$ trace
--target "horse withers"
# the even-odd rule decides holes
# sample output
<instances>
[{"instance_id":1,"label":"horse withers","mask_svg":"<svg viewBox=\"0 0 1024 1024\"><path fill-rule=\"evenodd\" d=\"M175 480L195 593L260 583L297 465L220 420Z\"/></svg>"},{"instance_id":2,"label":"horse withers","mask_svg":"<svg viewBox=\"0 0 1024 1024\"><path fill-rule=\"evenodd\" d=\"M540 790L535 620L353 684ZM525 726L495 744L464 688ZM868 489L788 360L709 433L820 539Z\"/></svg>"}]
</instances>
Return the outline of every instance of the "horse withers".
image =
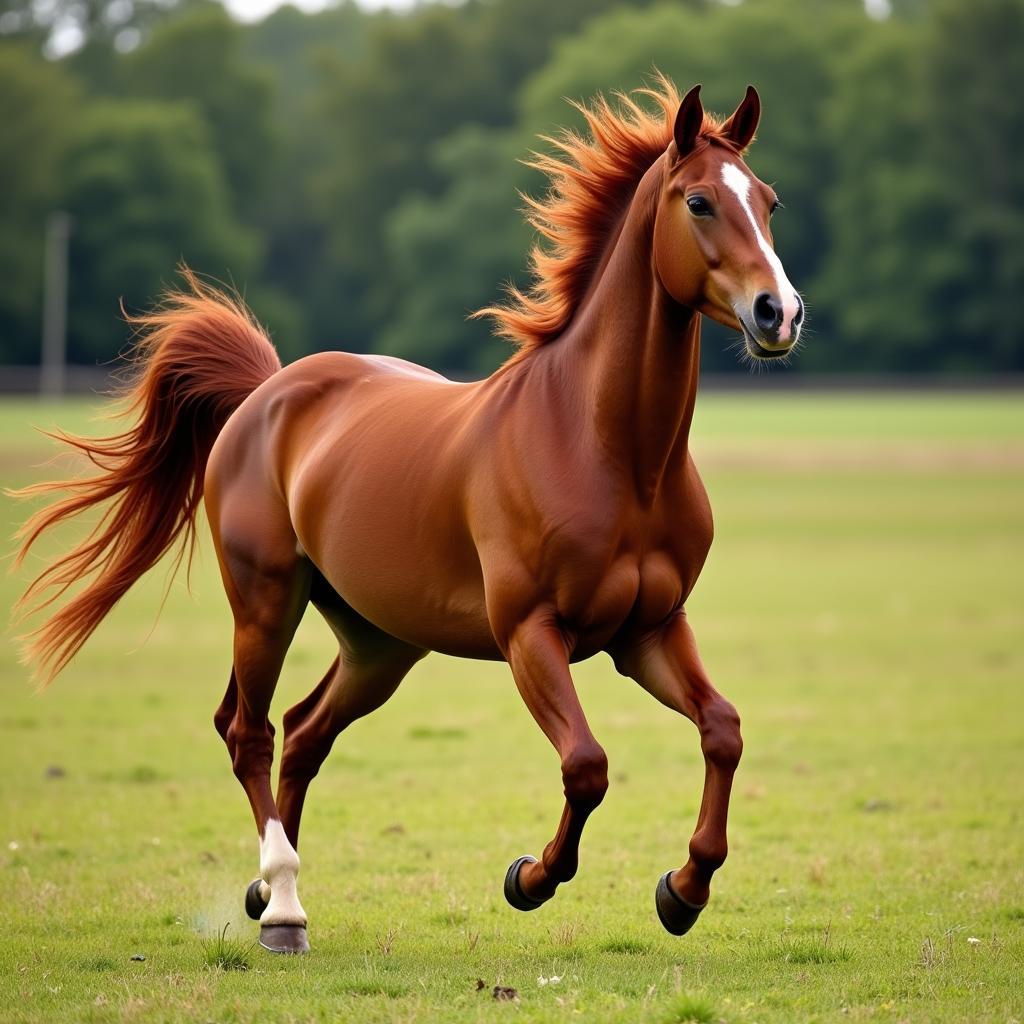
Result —
<instances>
[{"instance_id":1,"label":"horse withers","mask_svg":"<svg viewBox=\"0 0 1024 1024\"><path fill-rule=\"evenodd\" d=\"M47 605L83 576L89 581L29 637L29 653L49 679L67 664L115 603L169 550L191 551L199 502L204 500L234 624L232 670L215 722L253 809L260 838L260 870L245 899L266 947L281 953L307 950L307 918L297 894L299 824L306 791L340 731L384 703L427 651L508 662L522 699L559 754L566 803L554 837L539 857L519 857L506 873L505 896L520 911L539 907L576 873L582 829L608 786L606 755L588 725L571 679L570 664L605 650L621 672L697 725L706 765L704 794L685 864L658 881L655 908L668 931L684 935L708 901L712 874L725 860L727 803L742 744L737 711L712 685L700 661L684 608L712 542L712 510L687 446L697 390L701 314L739 330L751 359L777 359L792 351L799 338L804 308L772 247L769 219L779 199L743 162L759 121L760 101L752 86L728 120L705 115L696 86L680 101L671 82L660 76L649 89L583 108L590 137L564 134L532 162L551 179L547 198L531 202L530 220L544 239L532 254L533 287L486 311L519 350L487 380L461 384L399 359L338 353L313 354L282 369L271 343L243 304L185 272L186 287L135 319L137 376L127 392L129 425L121 434L97 440L61 435L99 468L92 477L37 485L21 493L65 495L33 515L22 530L22 555L49 527L99 504L106 510L92 534L33 580L22 600ZM299 620L312 602L337 637L339 653L309 696L286 713L278 789L272 793L273 730L268 717L278 676Z\"/></svg>"}]
</instances>

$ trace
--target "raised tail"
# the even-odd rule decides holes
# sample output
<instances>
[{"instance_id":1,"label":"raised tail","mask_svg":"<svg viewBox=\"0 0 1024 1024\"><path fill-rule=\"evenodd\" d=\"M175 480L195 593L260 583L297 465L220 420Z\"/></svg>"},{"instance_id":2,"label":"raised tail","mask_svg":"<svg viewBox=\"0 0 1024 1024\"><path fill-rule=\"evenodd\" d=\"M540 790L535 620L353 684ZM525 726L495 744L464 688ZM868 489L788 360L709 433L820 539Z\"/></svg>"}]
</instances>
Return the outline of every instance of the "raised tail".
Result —
<instances>
[{"instance_id":1,"label":"raised tail","mask_svg":"<svg viewBox=\"0 0 1024 1024\"><path fill-rule=\"evenodd\" d=\"M216 437L227 420L249 394L282 366L268 337L241 300L217 290L184 268L185 289L166 292L156 310L127 318L137 333L131 353L132 373L120 395L124 406L114 415L129 424L122 432L94 440L58 432L52 436L83 453L100 472L88 477L39 483L14 492L15 496L63 495L34 513L17 533L21 545L14 566L20 565L35 542L52 527L96 506L106 506L96 526L81 543L46 566L27 588L16 606L20 617L54 604L75 584L84 581L86 585L24 638L25 660L35 665L42 681L50 682L68 663L127 590L171 548L178 548L172 571L195 550L195 521L203 491L205 468Z\"/></svg>"}]
</instances>

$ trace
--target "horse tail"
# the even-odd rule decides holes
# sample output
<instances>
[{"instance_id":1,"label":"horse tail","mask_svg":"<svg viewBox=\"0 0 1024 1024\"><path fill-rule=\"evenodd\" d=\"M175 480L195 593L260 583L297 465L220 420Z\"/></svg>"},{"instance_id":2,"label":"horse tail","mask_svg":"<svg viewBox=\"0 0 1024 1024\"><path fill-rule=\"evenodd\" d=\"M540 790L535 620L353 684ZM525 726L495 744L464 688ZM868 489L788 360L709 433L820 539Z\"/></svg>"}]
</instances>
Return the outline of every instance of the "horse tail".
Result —
<instances>
[{"instance_id":1,"label":"horse tail","mask_svg":"<svg viewBox=\"0 0 1024 1024\"><path fill-rule=\"evenodd\" d=\"M124 420L125 430L100 438L84 438L59 431L49 435L80 452L100 471L89 476L35 484L11 493L20 499L41 495L62 495L33 514L18 532L17 568L42 534L83 512L104 507L94 528L78 545L48 564L32 581L16 605L19 619L54 604L75 584L85 580L85 586L23 639L23 661L33 664L43 685L49 683L69 662L129 588L173 547L178 550L170 572L172 576L186 556L190 566L196 543L196 518L203 493L205 467L215 440L229 417L255 389L280 369L281 363L269 338L239 297L217 290L183 267L184 288L166 292L157 308L139 315L125 315L134 332L128 375L119 393L123 405L112 416Z\"/></svg>"}]
</instances>

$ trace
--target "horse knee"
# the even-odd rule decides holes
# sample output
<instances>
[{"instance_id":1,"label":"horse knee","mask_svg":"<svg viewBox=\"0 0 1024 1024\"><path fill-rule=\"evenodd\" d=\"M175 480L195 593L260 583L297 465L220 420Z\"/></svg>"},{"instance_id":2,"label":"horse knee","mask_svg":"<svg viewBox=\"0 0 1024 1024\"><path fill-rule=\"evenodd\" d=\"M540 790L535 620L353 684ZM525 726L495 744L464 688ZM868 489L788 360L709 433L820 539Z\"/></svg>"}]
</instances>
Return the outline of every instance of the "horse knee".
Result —
<instances>
[{"instance_id":1,"label":"horse knee","mask_svg":"<svg viewBox=\"0 0 1024 1024\"><path fill-rule=\"evenodd\" d=\"M273 758L273 727L268 721L263 729L251 731L240 730L235 719L226 731L225 740L232 759L232 769L237 779L243 783L251 778L270 774Z\"/></svg>"},{"instance_id":2,"label":"horse knee","mask_svg":"<svg viewBox=\"0 0 1024 1024\"><path fill-rule=\"evenodd\" d=\"M565 796L571 804L593 808L599 805L604 797L608 787L608 760L604 751L597 743L590 745L578 747L569 753L562 763L562 772Z\"/></svg>"},{"instance_id":3,"label":"horse knee","mask_svg":"<svg viewBox=\"0 0 1024 1024\"><path fill-rule=\"evenodd\" d=\"M704 710L700 722L702 751L709 762L725 770L734 771L740 760L743 748L739 716L734 706L723 698L719 698Z\"/></svg>"}]
</instances>

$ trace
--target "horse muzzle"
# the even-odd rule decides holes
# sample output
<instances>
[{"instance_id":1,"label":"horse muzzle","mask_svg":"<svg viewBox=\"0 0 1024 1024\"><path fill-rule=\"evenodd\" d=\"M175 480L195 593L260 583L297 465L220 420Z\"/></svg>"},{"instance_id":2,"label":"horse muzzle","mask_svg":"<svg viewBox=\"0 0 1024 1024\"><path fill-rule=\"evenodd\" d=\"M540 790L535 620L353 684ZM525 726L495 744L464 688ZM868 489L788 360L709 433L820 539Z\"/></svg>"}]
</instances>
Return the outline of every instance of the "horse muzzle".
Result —
<instances>
[{"instance_id":1,"label":"horse muzzle","mask_svg":"<svg viewBox=\"0 0 1024 1024\"><path fill-rule=\"evenodd\" d=\"M737 319L740 323L747 351L753 358L762 359L781 358L790 353L798 341L804 317L804 307L799 295L794 293L795 307L787 322L787 310L775 294L769 291L762 291L755 297L749 311L736 311Z\"/></svg>"}]
</instances>

